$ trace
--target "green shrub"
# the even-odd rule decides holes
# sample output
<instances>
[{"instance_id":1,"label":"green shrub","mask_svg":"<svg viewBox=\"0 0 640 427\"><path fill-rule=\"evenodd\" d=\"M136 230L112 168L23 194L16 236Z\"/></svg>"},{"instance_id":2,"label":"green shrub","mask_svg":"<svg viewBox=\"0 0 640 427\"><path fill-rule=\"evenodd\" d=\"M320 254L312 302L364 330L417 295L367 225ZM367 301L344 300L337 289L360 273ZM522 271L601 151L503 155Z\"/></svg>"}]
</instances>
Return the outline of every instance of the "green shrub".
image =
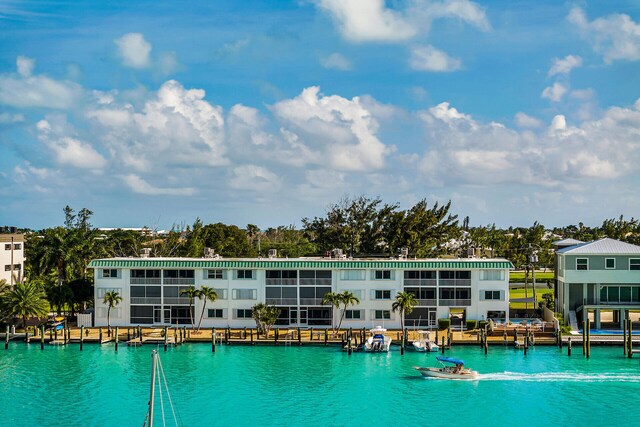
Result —
<instances>
[{"instance_id":1,"label":"green shrub","mask_svg":"<svg viewBox=\"0 0 640 427\"><path fill-rule=\"evenodd\" d=\"M438 326L439 330L444 330L449 328L450 327L451 321L449 318L441 318L439 319L438 320Z\"/></svg>"},{"instance_id":2,"label":"green shrub","mask_svg":"<svg viewBox=\"0 0 640 427\"><path fill-rule=\"evenodd\" d=\"M466 323L467 330L474 330L477 328L477 324L478 324L477 320L467 320Z\"/></svg>"}]
</instances>

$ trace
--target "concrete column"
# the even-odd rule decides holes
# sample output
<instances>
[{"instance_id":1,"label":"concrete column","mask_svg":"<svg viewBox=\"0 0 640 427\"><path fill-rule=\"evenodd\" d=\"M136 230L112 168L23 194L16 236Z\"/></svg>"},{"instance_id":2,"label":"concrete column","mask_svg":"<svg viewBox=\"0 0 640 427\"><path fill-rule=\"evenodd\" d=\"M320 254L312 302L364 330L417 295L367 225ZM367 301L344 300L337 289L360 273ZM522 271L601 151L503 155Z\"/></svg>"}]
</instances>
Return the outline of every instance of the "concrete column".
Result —
<instances>
[{"instance_id":1,"label":"concrete column","mask_svg":"<svg viewBox=\"0 0 640 427\"><path fill-rule=\"evenodd\" d=\"M594 312L595 329L600 329L601 327L601 310L599 309L595 309Z\"/></svg>"},{"instance_id":2,"label":"concrete column","mask_svg":"<svg viewBox=\"0 0 640 427\"><path fill-rule=\"evenodd\" d=\"M624 322L626 318L626 310L624 309L620 309L619 314L619 329L623 330L624 325L623 321Z\"/></svg>"}]
</instances>

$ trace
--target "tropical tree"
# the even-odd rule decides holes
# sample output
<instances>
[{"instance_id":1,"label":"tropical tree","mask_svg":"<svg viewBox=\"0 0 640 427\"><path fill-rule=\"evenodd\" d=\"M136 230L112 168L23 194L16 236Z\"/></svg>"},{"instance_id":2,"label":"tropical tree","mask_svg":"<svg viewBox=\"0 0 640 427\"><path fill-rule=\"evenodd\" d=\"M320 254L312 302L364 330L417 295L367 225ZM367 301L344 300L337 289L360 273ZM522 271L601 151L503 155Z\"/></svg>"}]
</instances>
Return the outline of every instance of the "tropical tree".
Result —
<instances>
[{"instance_id":1,"label":"tropical tree","mask_svg":"<svg viewBox=\"0 0 640 427\"><path fill-rule=\"evenodd\" d=\"M324 295L321 304L324 305L331 305L333 309L334 307L338 310L341 304L341 300L339 294L333 292L329 292ZM331 320L331 324L332 332L335 333L336 329L335 330L334 317L332 314Z\"/></svg>"},{"instance_id":2,"label":"tropical tree","mask_svg":"<svg viewBox=\"0 0 640 427\"><path fill-rule=\"evenodd\" d=\"M252 316L256 323L258 330L262 332L266 337L268 337L270 329L276 322L281 313L281 309L274 306L269 306L263 303L258 303L252 307Z\"/></svg>"},{"instance_id":3,"label":"tropical tree","mask_svg":"<svg viewBox=\"0 0 640 427\"><path fill-rule=\"evenodd\" d=\"M16 317L21 318L26 332L27 324L27 318L32 317L42 317L47 315L49 308L44 291L35 283L29 282L22 282L16 284L13 289L6 291L2 297L2 307L7 317Z\"/></svg>"},{"instance_id":4,"label":"tropical tree","mask_svg":"<svg viewBox=\"0 0 640 427\"><path fill-rule=\"evenodd\" d=\"M206 308L207 301L215 302L218 296L214 289L206 286L202 286L198 294L198 298L204 300L203 306L197 329L199 333L203 318Z\"/></svg>"},{"instance_id":5,"label":"tropical tree","mask_svg":"<svg viewBox=\"0 0 640 427\"><path fill-rule=\"evenodd\" d=\"M180 295L188 296L189 300L189 313L192 326L192 330L194 327L193 305L195 298L200 298L201 291L197 289L193 286L191 286L186 289L181 290Z\"/></svg>"},{"instance_id":6,"label":"tropical tree","mask_svg":"<svg viewBox=\"0 0 640 427\"><path fill-rule=\"evenodd\" d=\"M103 304L108 306L107 318L108 328L108 336L111 337L110 318L110 313L111 309L117 306L123 299L117 291L109 291L104 294L103 300Z\"/></svg>"},{"instance_id":7,"label":"tropical tree","mask_svg":"<svg viewBox=\"0 0 640 427\"><path fill-rule=\"evenodd\" d=\"M342 305L342 311L340 320L338 325L337 330L340 330L341 325L345 315L348 306L352 305L356 305L360 303L360 299L353 294L352 292L348 291L342 291L344 292L337 294L339 305Z\"/></svg>"},{"instance_id":8,"label":"tropical tree","mask_svg":"<svg viewBox=\"0 0 640 427\"><path fill-rule=\"evenodd\" d=\"M410 314L418 302L412 292L400 292L396 294L396 298L392 305L392 309L394 312L398 311L401 317L401 325L403 333L405 329L405 323L404 318L405 314Z\"/></svg>"}]
</instances>

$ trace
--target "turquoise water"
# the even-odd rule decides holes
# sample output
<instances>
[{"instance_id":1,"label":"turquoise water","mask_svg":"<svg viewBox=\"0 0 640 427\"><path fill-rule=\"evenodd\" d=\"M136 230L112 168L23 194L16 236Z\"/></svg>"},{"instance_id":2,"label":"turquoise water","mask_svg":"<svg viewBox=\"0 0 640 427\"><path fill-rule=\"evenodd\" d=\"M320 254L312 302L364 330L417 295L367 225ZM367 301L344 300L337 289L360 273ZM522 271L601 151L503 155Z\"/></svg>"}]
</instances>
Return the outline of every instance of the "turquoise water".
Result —
<instances>
[{"instance_id":1,"label":"turquoise water","mask_svg":"<svg viewBox=\"0 0 640 427\"><path fill-rule=\"evenodd\" d=\"M435 354L408 352L402 357L397 349L388 354L355 353L350 357L334 347L258 347L218 346L215 354L205 344L190 344L159 353L180 424L185 426L340 425L399 425L408 424L448 426L469 425L480 426L521 425L639 425L640 409L636 403L640 388L640 359L623 358L621 347L593 347L591 360L585 359L577 346L569 359L565 348L535 347L525 357L521 351L494 346L486 357L479 347L454 347L447 355L463 358L468 366L482 373L478 381L457 381L424 379L411 366L436 366ZM144 419L148 395L152 347L130 348L121 345L117 354L112 345L86 345L82 353L76 345L60 348L48 346L42 352L37 344L12 343L7 351L0 349L0 426L78 426L141 426Z\"/></svg>"}]
</instances>

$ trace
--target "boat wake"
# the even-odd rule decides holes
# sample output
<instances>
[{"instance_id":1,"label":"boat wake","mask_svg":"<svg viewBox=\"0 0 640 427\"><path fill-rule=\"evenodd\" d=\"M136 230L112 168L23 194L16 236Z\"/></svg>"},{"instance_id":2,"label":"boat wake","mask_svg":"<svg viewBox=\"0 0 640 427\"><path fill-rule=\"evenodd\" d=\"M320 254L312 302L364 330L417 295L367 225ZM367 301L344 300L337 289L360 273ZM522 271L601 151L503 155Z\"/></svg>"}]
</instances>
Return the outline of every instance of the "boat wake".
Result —
<instances>
[{"instance_id":1,"label":"boat wake","mask_svg":"<svg viewBox=\"0 0 640 427\"><path fill-rule=\"evenodd\" d=\"M595 383L610 382L617 382L640 383L640 376L637 371L631 372L617 371L619 372L601 373L592 373L558 372L532 373L534 374L510 372L483 374L479 374L476 380L489 381L513 381L536 382L591 382Z\"/></svg>"}]
</instances>

